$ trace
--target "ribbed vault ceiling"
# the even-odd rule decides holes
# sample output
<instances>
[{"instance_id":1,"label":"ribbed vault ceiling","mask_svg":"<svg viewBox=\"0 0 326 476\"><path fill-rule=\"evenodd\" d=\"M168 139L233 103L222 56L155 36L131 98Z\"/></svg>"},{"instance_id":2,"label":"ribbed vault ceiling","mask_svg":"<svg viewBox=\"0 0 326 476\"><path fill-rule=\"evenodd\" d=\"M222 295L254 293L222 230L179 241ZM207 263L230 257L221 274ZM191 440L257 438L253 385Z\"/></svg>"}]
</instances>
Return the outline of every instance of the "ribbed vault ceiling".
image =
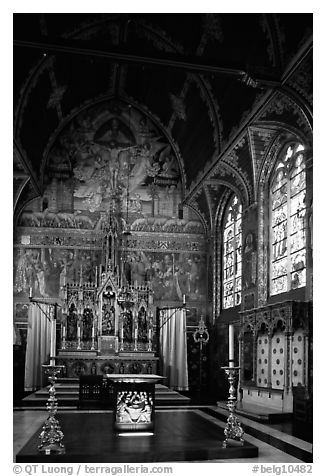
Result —
<instances>
[{"instance_id":1,"label":"ribbed vault ceiling","mask_svg":"<svg viewBox=\"0 0 326 476\"><path fill-rule=\"evenodd\" d=\"M185 201L201 213L208 225L213 223L212 210L227 188L236 188L247 205L255 201L258 174L264 155L284 124L297 124L307 137L311 133L312 81L312 14L199 14L14 14L14 187L16 212L31 198L42 194L50 154L58 137L74 118L87 108L115 99L137 108L151 119L171 143L182 167Z\"/></svg>"}]
</instances>

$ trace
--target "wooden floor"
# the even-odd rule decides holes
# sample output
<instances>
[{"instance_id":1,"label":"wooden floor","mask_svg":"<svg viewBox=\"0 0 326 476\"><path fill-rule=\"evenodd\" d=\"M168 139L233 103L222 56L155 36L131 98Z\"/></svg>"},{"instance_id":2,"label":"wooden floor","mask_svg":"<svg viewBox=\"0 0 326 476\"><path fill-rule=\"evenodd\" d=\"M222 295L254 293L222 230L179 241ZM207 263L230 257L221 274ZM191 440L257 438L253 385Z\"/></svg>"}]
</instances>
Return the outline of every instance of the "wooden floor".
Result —
<instances>
[{"instance_id":1,"label":"wooden floor","mask_svg":"<svg viewBox=\"0 0 326 476\"><path fill-rule=\"evenodd\" d=\"M252 444L246 441L243 447L222 448L222 444L224 437L223 430L199 414L195 411L176 412L172 410L163 412L157 412L155 419L155 433L151 436L119 436L114 433L112 427L112 413L107 412L99 413L63 413L58 417L64 436L63 442L66 448L66 455L48 456L40 454L37 450L39 440L40 428L16 456L16 462L20 463L41 462L56 463L95 462L99 463L110 462L122 463L157 462L200 461L241 458L252 458L258 456L258 448Z\"/></svg>"}]
</instances>

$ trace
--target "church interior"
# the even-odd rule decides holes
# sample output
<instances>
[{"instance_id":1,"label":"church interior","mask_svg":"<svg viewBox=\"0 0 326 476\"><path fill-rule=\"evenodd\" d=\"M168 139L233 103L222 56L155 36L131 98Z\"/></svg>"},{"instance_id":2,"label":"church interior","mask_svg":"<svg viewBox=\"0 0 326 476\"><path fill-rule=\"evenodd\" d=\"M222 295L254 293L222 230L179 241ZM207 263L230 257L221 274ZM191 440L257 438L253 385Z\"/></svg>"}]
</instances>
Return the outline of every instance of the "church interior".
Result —
<instances>
[{"instance_id":1,"label":"church interior","mask_svg":"<svg viewBox=\"0 0 326 476\"><path fill-rule=\"evenodd\" d=\"M312 13L13 13L13 158L13 415L14 461L23 462L99 462L196 461L235 462L312 462L313 410L313 288L313 235L312 90L313 86Z\"/></svg>"}]
</instances>

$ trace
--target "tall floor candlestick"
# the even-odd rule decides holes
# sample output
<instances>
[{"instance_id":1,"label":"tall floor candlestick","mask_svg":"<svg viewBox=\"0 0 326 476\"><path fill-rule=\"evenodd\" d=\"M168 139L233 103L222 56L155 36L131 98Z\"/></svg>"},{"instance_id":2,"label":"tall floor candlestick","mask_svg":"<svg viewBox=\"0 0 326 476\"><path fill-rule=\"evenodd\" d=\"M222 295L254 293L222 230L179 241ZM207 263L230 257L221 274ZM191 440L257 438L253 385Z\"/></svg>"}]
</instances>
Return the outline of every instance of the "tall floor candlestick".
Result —
<instances>
[{"instance_id":1,"label":"tall floor candlestick","mask_svg":"<svg viewBox=\"0 0 326 476\"><path fill-rule=\"evenodd\" d=\"M241 426L239 419L236 417L235 412L237 399L236 394L236 377L239 373L240 367L235 367L234 365L227 367L222 367L225 371L228 377L229 385L229 394L228 401L227 405L229 410L229 414L224 432L225 438L223 442L223 447L225 448L228 446L242 446L244 443L243 436L244 432Z\"/></svg>"},{"instance_id":2,"label":"tall floor candlestick","mask_svg":"<svg viewBox=\"0 0 326 476\"><path fill-rule=\"evenodd\" d=\"M49 398L47 404L47 408L49 415L42 428L41 434L39 435L40 443L38 447L38 451L46 455L57 454L65 454L65 447L62 442L64 435L61 429L59 422L56 418L58 404L56 399L55 382L57 380L57 376L65 366L56 365L42 365L50 381L49 394Z\"/></svg>"}]
</instances>

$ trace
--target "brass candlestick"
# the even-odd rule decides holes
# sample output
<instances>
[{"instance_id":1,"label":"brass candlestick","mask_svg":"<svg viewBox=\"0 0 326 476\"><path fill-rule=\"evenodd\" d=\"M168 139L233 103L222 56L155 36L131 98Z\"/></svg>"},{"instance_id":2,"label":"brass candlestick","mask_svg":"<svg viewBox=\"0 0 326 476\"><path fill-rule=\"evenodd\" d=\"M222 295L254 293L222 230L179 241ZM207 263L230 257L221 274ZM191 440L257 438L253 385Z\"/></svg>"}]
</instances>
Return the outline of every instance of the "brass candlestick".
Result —
<instances>
[{"instance_id":1,"label":"brass candlestick","mask_svg":"<svg viewBox=\"0 0 326 476\"><path fill-rule=\"evenodd\" d=\"M49 398L46 405L49 415L42 428L42 430L39 436L41 442L38 448L39 452L46 454L44 455L57 454L65 454L65 447L62 442L64 435L61 429L59 422L55 417L58 405L56 397L55 384L58 375L64 367L59 365L42 365L47 375L50 382L49 394Z\"/></svg>"},{"instance_id":2,"label":"brass candlestick","mask_svg":"<svg viewBox=\"0 0 326 476\"><path fill-rule=\"evenodd\" d=\"M228 377L229 385L229 394L228 401L227 405L229 410L229 414L224 432L225 438L223 442L223 447L225 448L228 446L239 446L244 444L243 436L244 432L241 426L239 419L236 417L235 412L237 399L236 394L236 388L234 384L236 379L237 374L239 373L240 367L222 367L225 371Z\"/></svg>"}]
</instances>

